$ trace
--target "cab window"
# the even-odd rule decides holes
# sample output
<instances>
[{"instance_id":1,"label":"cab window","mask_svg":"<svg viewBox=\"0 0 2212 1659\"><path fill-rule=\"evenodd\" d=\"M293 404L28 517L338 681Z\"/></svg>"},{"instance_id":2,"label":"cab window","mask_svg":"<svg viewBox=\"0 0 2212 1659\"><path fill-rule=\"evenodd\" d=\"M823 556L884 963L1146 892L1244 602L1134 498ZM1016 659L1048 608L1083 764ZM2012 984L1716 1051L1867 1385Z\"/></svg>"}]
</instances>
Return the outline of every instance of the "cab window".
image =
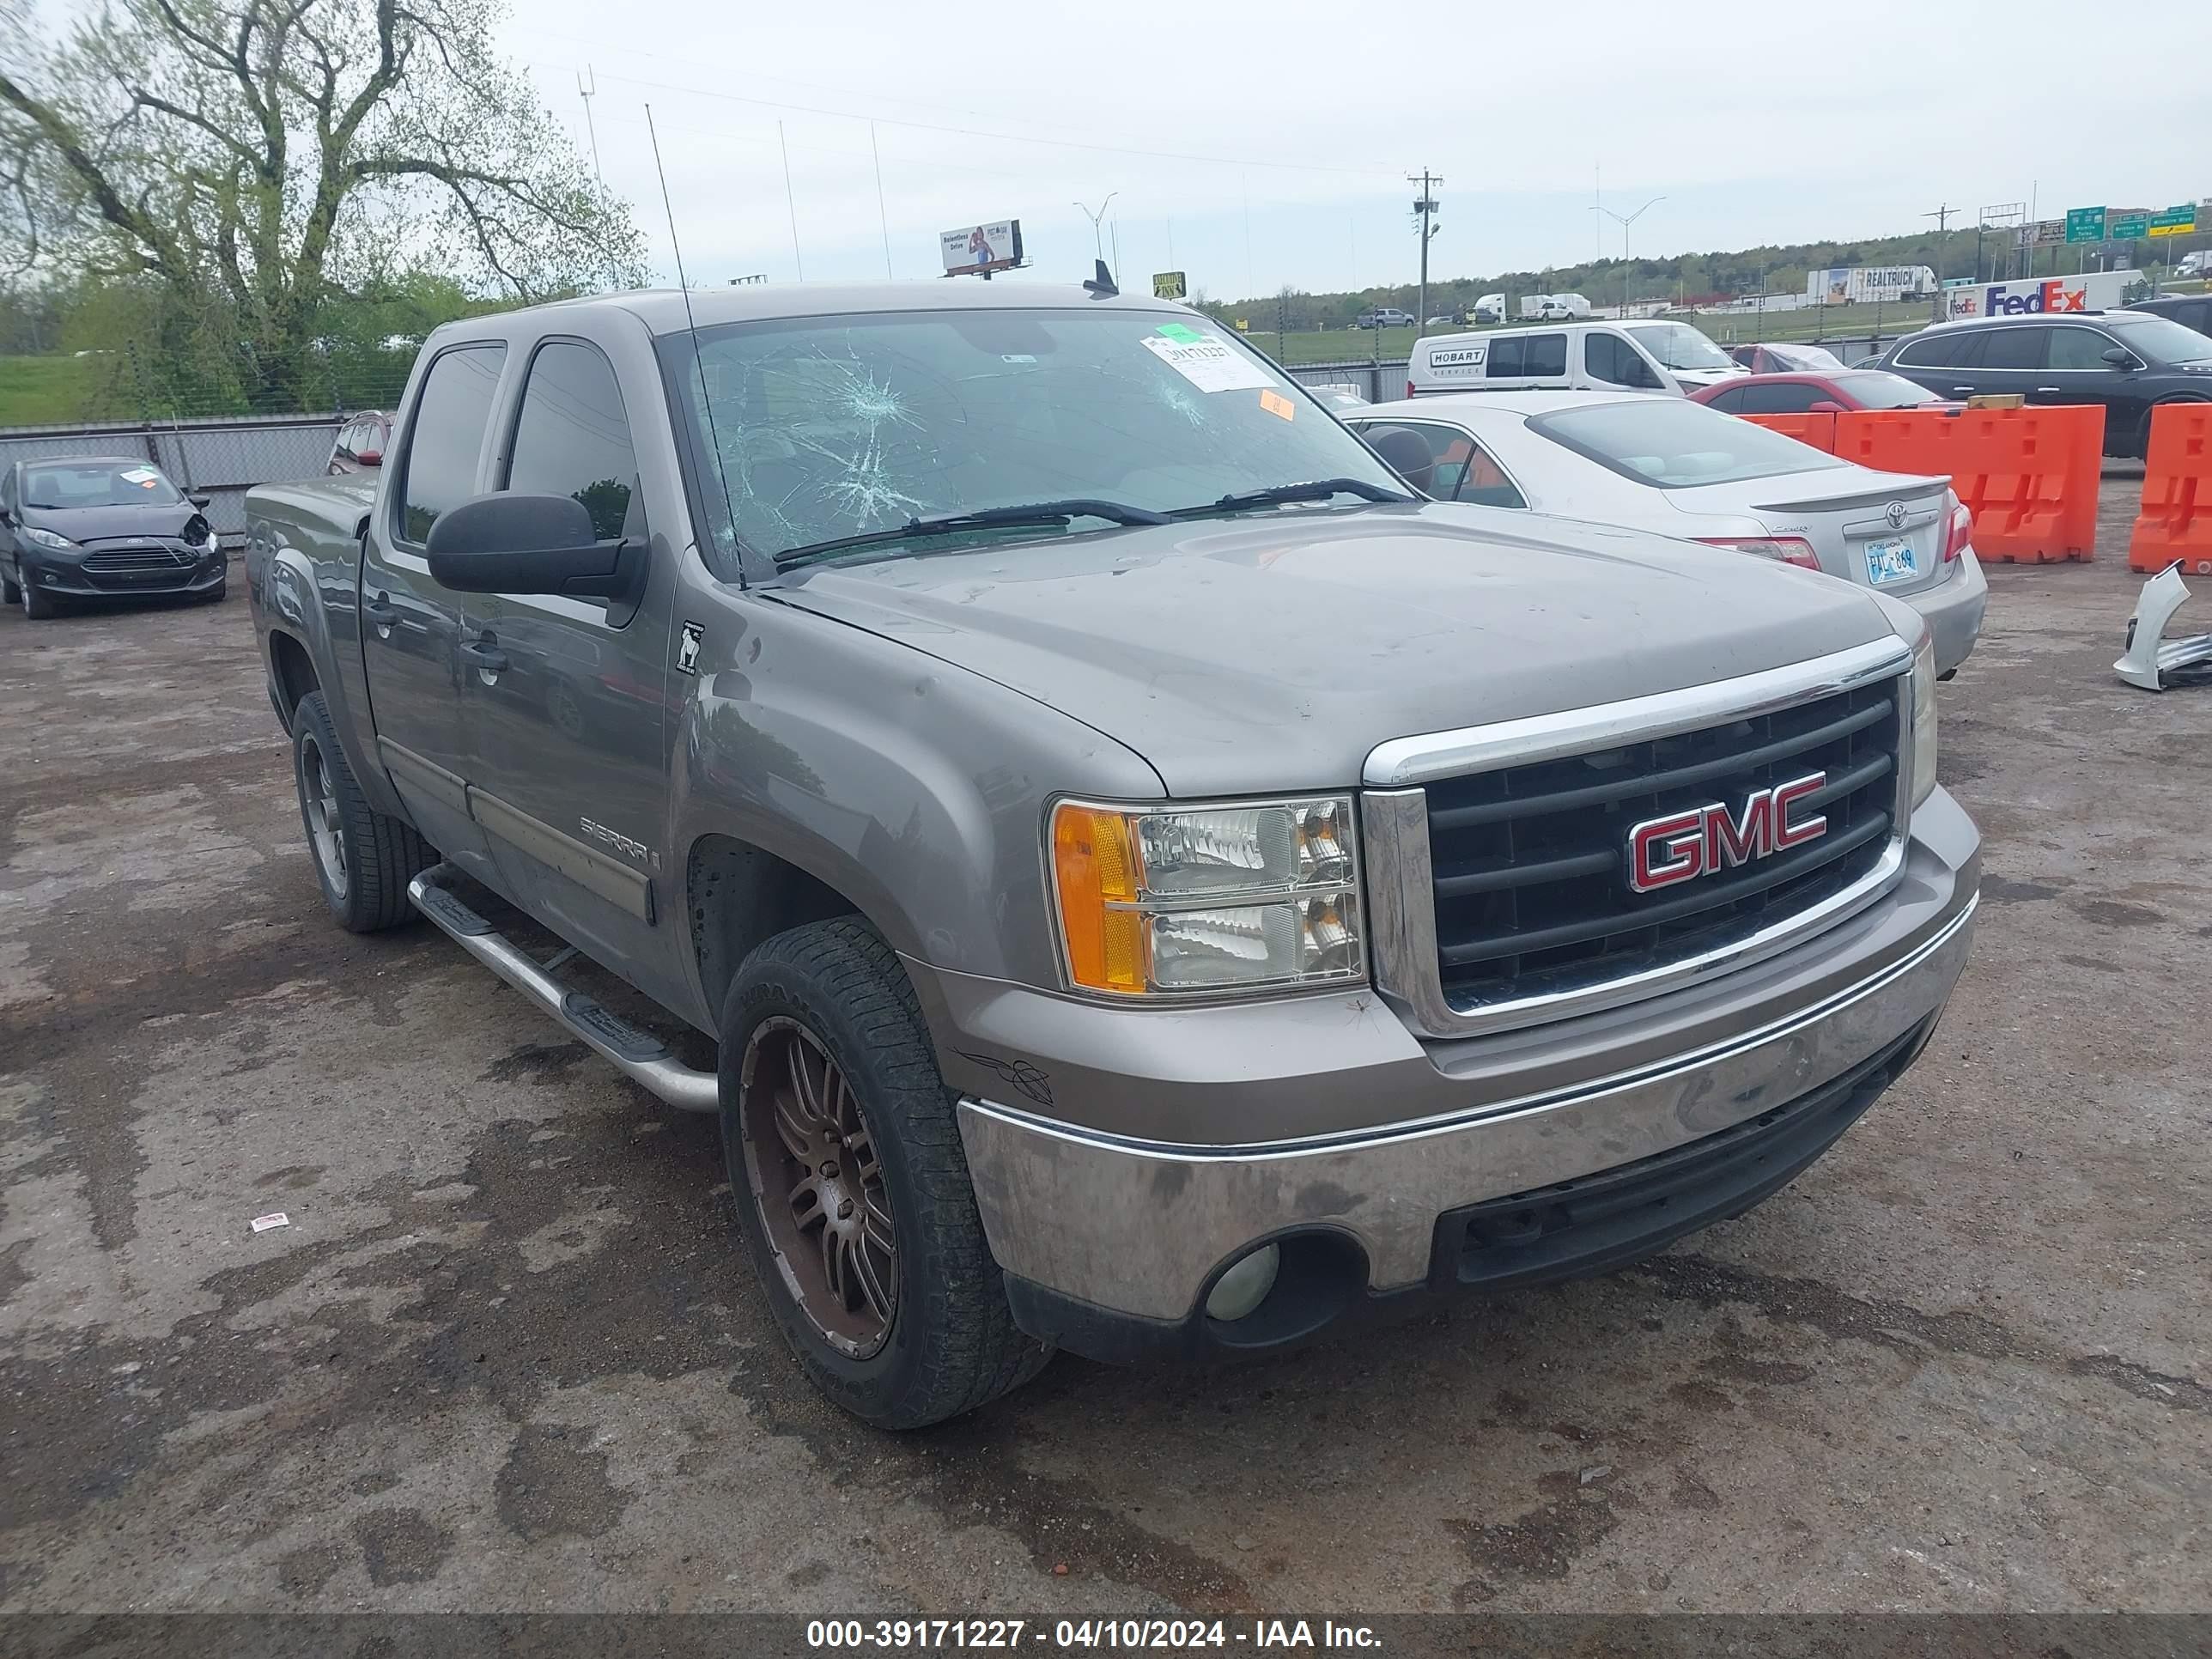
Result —
<instances>
[{"instance_id":1,"label":"cab window","mask_svg":"<svg viewBox=\"0 0 2212 1659\"><path fill-rule=\"evenodd\" d=\"M598 349L574 342L552 341L539 348L531 363L518 419L506 488L526 494L568 495L586 507L597 539L611 540L624 537L638 483L636 458L625 410L611 367Z\"/></svg>"},{"instance_id":2,"label":"cab window","mask_svg":"<svg viewBox=\"0 0 2212 1659\"><path fill-rule=\"evenodd\" d=\"M505 354L504 345L494 343L457 348L442 353L429 368L409 435L398 534L404 541L422 544L440 514L475 494L477 465Z\"/></svg>"}]
</instances>

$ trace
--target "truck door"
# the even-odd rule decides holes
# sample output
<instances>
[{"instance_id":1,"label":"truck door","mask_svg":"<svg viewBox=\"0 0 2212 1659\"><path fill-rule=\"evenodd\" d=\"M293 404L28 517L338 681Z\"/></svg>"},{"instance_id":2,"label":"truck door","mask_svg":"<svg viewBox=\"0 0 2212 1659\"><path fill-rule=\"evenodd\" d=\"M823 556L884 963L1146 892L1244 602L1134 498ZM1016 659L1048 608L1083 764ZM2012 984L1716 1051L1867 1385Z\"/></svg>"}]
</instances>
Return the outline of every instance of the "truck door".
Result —
<instances>
[{"instance_id":1,"label":"truck door","mask_svg":"<svg viewBox=\"0 0 2212 1659\"><path fill-rule=\"evenodd\" d=\"M672 869L665 841L670 785L666 708L675 573L665 543L652 544L628 410L658 394L643 380L625 392L606 354L589 340L555 336L536 344L526 370L501 489L576 497L587 507L600 539L620 536L647 549L655 561L635 604L552 595L467 595L462 651L473 757L469 772L473 807L509 891L565 937L653 992L659 963L684 930L681 868Z\"/></svg>"},{"instance_id":2,"label":"truck door","mask_svg":"<svg viewBox=\"0 0 2212 1659\"><path fill-rule=\"evenodd\" d=\"M485 440L507 351L502 343L462 344L441 351L427 369L378 514L372 517L362 567L362 649L378 755L419 830L447 857L479 873L489 855L467 802L468 745L461 702L460 598L432 580L423 548L431 526L441 514L479 492Z\"/></svg>"}]
</instances>

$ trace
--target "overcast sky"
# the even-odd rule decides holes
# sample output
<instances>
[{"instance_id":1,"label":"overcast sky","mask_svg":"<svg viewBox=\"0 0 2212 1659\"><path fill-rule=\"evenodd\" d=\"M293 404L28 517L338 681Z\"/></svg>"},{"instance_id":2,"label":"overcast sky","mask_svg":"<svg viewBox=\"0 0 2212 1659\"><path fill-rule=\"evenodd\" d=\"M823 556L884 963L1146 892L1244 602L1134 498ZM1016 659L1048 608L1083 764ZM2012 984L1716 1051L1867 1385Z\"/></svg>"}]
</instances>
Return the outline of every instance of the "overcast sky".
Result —
<instances>
[{"instance_id":1,"label":"overcast sky","mask_svg":"<svg viewBox=\"0 0 2212 1659\"><path fill-rule=\"evenodd\" d=\"M901 277L936 275L940 229L1018 216L1036 279L1086 276L1093 229L1075 204L1111 199L1105 229L1130 277L1175 266L1214 298L1412 281L1418 257L1404 173L1428 167L1445 178L1432 271L1474 275L1620 252L1622 228L1591 210L1600 172L1604 204L1625 215L1663 195L1633 226L1632 252L1654 255L1907 231L1946 202L1968 223L1984 204L2032 201L2045 218L2076 205L2162 206L2212 193L2203 71L2212 61L2212 6L2203 0L2142 0L2119 27L2052 0L1858 1L1707 0L1694 8L1595 3L1454 8L1189 0L1155 13L1008 0L728 6L687 0L519 0L505 40L584 143L579 72L594 72L597 145L607 183L632 201L661 279L675 274L644 118L652 102L691 281L878 278ZM777 124L787 143L796 250Z\"/></svg>"}]
</instances>

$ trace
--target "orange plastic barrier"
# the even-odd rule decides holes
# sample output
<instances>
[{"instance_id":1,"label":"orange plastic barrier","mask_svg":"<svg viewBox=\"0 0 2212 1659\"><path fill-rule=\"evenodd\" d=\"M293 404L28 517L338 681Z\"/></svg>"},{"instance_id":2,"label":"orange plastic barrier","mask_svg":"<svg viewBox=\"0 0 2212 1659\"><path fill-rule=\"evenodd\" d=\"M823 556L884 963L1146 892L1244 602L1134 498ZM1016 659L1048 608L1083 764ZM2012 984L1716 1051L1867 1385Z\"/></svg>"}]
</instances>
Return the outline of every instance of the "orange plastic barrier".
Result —
<instances>
[{"instance_id":1,"label":"orange plastic barrier","mask_svg":"<svg viewBox=\"0 0 2212 1659\"><path fill-rule=\"evenodd\" d=\"M2153 410L2141 507L2131 533L2129 562L2132 570L2155 574L2179 559L2194 574L2212 576L2212 404L2166 404Z\"/></svg>"},{"instance_id":2,"label":"orange plastic barrier","mask_svg":"<svg viewBox=\"0 0 2212 1659\"><path fill-rule=\"evenodd\" d=\"M1833 453L1838 416L1832 413L1800 413L1793 414L1747 414L1740 417L1796 439L1825 453Z\"/></svg>"},{"instance_id":3,"label":"orange plastic barrier","mask_svg":"<svg viewBox=\"0 0 2212 1659\"><path fill-rule=\"evenodd\" d=\"M1973 514L1972 547L1984 560L2027 563L2094 559L2105 413L2100 405L2063 405L1962 411L1861 410L1838 415L1832 453L1881 471L1950 475L1953 488Z\"/></svg>"}]
</instances>

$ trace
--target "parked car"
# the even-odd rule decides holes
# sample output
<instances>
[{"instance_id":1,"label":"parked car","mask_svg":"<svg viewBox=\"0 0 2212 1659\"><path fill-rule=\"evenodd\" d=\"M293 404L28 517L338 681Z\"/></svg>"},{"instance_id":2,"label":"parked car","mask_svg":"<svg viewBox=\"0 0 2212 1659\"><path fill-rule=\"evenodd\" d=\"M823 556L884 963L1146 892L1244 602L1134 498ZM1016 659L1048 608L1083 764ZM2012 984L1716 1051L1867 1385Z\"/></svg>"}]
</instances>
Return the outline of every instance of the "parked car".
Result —
<instances>
[{"instance_id":1,"label":"parked car","mask_svg":"<svg viewBox=\"0 0 2212 1659\"><path fill-rule=\"evenodd\" d=\"M2151 410L2165 403L2212 401L2212 339L2172 319L2132 310L1974 319L1935 325L1896 343L1883 356L1881 366L1947 398L2016 393L2038 404L2101 404L2106 410L2104 453L2122 457L2143 453Z\"/></svg>"},{"instance_id":2,"label":"parked car","mask_svg":"<svg viewBox=\"0 0 2212 1659\"><path fill-rule=\"evenodd\" d=\"M1611 1268L1773 1194L1837 1139L1924 1048L1964 962L1978 887L1978 834L1936 778L1936 670L1925 623L1886 595L1642 532L1426 501L1235 333L1171 302L1036 284L917 284L612 293L438 328L417 359L380 474L255 489L246 501L253 617L324 902L342 926L368 932L423 914L589 1048L675 1106L720 1114L726 1173L768 1307L815 1384L869 1423L911 1427L971 1409L1034 1374L1055 1346L1115 1360L1275 1350L1425 1296ZM703 1066L560 979L536 940L507 937L483 888L618 975L717 1056ZM568 672L637 687L628 716L561 725L543 681Z\"/></svg>"},{"instance_id":3,"label":"parked car","mask_svg":"<svg viewBox=\"0 0 2212 1659\"><path fill-rule=\"evenodd\" d=\"M1359 313L1352 326L1356 329L1411 326L1416 321L1411 313L1395 307L1371 307Z\"/></svg>"},{"instance_id":4,"label":"parked car","mask_svg":"<svg viewBox=\"0 0 2212 1659\"><path fill-rule=\"evenodd\" d=\"M2130 311L2162 317L2205 335L2212 337L2212 294L2169 295L2137 301L2129 307Z\"/></svg>"},{"instance_id":5,"label":"parked car","mask_svg":"<svg viewBox=\"0 0 2212 1659\"><path fill-rule=\"evenodd\" d=\"M1370 406L1371 400L1352 385L1340 383L1307 384L1305 390L1326 406L1339 412Z\"/></svg>"},{"instance_id":6,"label":"parked car","mask_svg":"<svg viewBox=\"0 0 2212 1659\"><path fill-rule=\"evenodd\" d=\"M1393 428L1416 433L1426 447L1434 471L1407 479L1434 498L1558 514L1726 547L1802 567L1895 596L1920 612L1933 637L1937 672L1952 674L1972 653L1986 608L1986 583L1971 545L1971 516L1943 477L1876 472L1685 399L1624 397L1619 393L1566 392L1498 398L1467 395L1377 404L1343 418L1370 441Z\"/></svg>"},{"instance_id":7,"label":"parked car","mask_svg":"<svg viewBox=\"0 0 2212 1659\"><path fill-rule=\"evenodd\" d=\"M1501 292L1480 296L1471 309L1468 320L1474 325L1501 325L1506 319L1507 304L1506 296Z\"/></svg>"},{"instance_id":8,"label":"parked car","mask_svg":"<svg viewBox=\"0 0 2212 1659\"><path fill-rule=\"evenodd\" d=\"M1692 400L1730 414L1783 414L1912 408L1956 410L1964 404L1942 398L1917 383L1884 370L1838 369L1832 372L1756 374L1692 391Z\"/></svg>"},{"instance_id":9,"label":"parked car","mask_svg":"<svg viewBox=\"0 0 2212 1659\"><path fill-rule=\"evenodd\" d=\"M1414 342L1408 365L1407 397L1472 391L1514 392L1533 389L1626 389L1674 394L1743 374L1702 331L1679 322L1650 321L1570 323L1551 327L1519 326L1482 332L1430 337Z\"/></svg>"},{"instance_id":10,"label":"parked car","mask_svg":"<svg viewBox=\"0 0 2212 1659\"><path fill-rule=\"evenodd\" d=\"M226 560L204 514L210 497L185 495L155 465L142 458L71 456L15 462L0 471L0 599L20 604L32 620L51 618L66 602L185 593L213 602L224 597Z\"/></svg>"},{"instance_id":11,"label":"parked car","mask_svg":"<svg viewBox=\"0 0 2212 1659\"><path fill-rule=\"evenodd\" d=\"M349 418L337 433L326 469L328 476L340 476L380 469L390 437L391 416L380 411L365 411Z\"/></svg>"},{"instance_id":12,"label":"parked car","mask_svg":"<svg viewBox=\"0 0 2212 1659\"><path fill-rule=\"evenodd\" d=\"M1843 370L1847 365L1824 347L1795 343L1756 343L1734 346L1726 353L1737 365L1751 374L1831 373Z\"/></svg>"}]
</instances>

